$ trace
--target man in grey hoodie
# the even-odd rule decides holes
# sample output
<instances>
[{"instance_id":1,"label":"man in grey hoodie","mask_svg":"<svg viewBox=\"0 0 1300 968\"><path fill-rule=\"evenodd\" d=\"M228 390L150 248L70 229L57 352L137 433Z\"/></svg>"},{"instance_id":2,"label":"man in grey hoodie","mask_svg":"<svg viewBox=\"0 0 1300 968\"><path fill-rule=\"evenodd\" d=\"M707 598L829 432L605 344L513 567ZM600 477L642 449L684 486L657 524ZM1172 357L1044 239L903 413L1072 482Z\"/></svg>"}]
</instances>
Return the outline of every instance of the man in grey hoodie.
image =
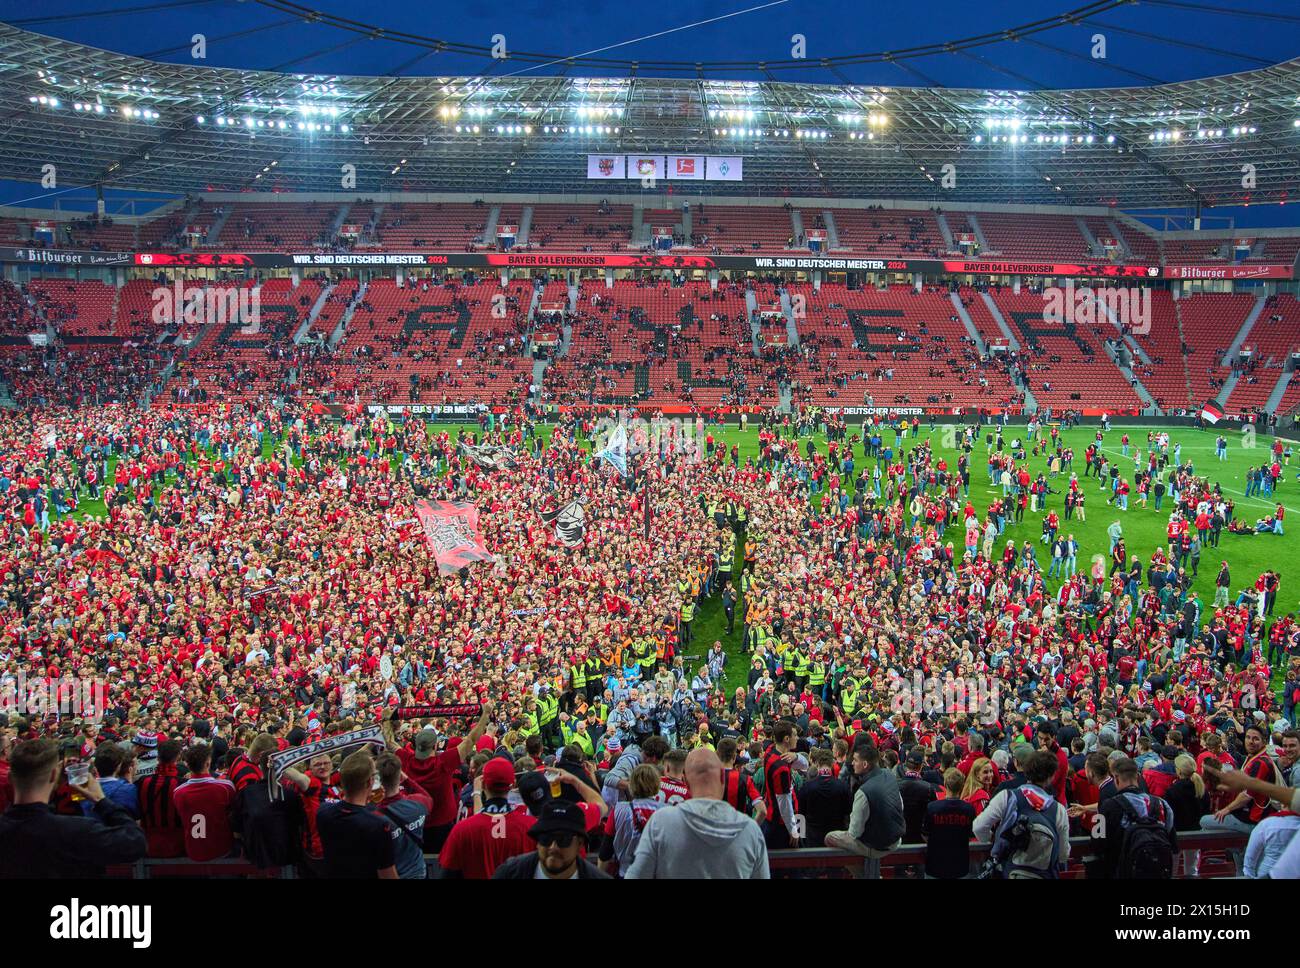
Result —
<instances>
[{"instance_id":1,"label":"man in grey hoodie","mask_svg":"<svg viewBox=\"0 0 1300 968\"><path fill-rule=\"evenodd\" d=\"M698 747L688 755L684 768L692 798L677 805L659 810L650 816L642 833L635 857L626 875L626 879L766 879L770 877L767 851L762 832L755 821L723 800L723 775L721 762L713 750Z\"/></svg>"}]
</instances>

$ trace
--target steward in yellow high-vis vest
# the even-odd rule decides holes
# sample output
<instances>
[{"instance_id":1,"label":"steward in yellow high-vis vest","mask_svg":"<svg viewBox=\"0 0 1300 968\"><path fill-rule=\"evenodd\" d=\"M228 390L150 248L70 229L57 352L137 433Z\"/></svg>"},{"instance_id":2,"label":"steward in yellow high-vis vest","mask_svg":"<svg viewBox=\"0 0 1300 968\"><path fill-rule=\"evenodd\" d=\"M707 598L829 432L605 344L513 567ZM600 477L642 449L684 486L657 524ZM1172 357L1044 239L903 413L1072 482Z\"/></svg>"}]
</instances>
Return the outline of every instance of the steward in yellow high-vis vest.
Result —
<instances>
[{"instance_id":1,"label":"steward in yellow high-vis vest","mask_svg":"<svg viewBox=\"0 0 1300 968\"><path fill-rule=\"evenodd\" d=\"M595 745L593 739L586 728L585 720L575 720L576 726L572 729L569 722L561 722L561 732L563 744L567 745L577 744L588 758L594 758L595 752Z\"/></svg>"},{"instance_id":2,"label":"steward in yellow high-vis vest","mask_svg":"<svg viewBox=\"0 0 1300 968\"><path fill-rule=\"evenodd\" d=\"M793 646L785 658L785 667L787 674L796 684L797 689L801 692L808 679L809 668L807 654L797 646Z\"/></svg>"},{"instance_id":3,"label":"steward in yellow high-vis vest","mask_svg":"<svg viewBox=\"0 0 1300 968\"><path fill-rule=\"evenodd\" d=\"M687 647L691 641L691 626L694 618L696 605L693 597L688 597L683 599L680 611L680 628L679 639L682 646Z\"/></svg>"}]
</instances>

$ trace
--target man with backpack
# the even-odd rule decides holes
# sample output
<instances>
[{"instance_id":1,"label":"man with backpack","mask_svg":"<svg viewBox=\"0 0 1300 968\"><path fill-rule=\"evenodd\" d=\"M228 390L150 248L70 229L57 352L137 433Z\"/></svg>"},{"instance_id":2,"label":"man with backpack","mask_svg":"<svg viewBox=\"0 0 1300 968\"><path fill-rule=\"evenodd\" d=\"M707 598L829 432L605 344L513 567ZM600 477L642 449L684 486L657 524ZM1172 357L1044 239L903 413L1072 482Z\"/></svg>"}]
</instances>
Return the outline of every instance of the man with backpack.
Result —
<instances>
[{"instance_id":1,"label":"man with backpack","mask_svg":"<svg viewBox=\"0 0 1300 968\"><path fill-rule=\"evenodd\" d=\"M1172 879L1177 842L1173 809L1162 797L1140 791L1138 764L1129 757L1120 757L1110 765L1115 784L1115 795L1101 802L1098 812L1100 829L1093 831L1102 842L1102 861L1090 874L1105 879Z\"/></svg>"},{"instance_id":2,"label":"man with backpack","mask_svg":"<svg viewBox=\"0 0 1300 968\"><path fill-rule=\"evenodd\" d=\"M978 841L992 844L991 860L1006 879L1056 879L1069 861L1069 818L1067 808L1049 791L1058 768L1057 756L1049 750L1039 749L1030 756L1023 767L1027 782L1018 787L1004 790L993 797L974 823L973 832Z\"/></svg>"}]
</instances>

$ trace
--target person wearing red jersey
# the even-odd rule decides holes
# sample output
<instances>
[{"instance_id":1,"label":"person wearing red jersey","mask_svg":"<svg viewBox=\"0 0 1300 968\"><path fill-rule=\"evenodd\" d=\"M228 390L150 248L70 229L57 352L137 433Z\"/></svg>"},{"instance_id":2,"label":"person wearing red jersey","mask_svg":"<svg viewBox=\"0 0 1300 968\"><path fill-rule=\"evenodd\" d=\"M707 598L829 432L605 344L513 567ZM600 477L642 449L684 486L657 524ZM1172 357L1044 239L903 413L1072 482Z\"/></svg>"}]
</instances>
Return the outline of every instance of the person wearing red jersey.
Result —
<instances>
[{"instance_id":1,"label":"person wearing red jersey","mask_svg":"<svg viewBox=\"0 0 1300 968\"><path fill-rule=\"evenodd\" d=\"M662 759L662 773L655 798L666 805L676 805L690 798L690 790L685 778L684 768L688 750L678 748L669 750Z\"/></svg>"},{"instance_id":2,"label":"person wearing red jersey","mask_svg":"<svg viewBox=\"0 0 1300 968\"><path fill-rule=\"evenodd\" d=\"M231 762L226 775L237 793L252 783L261 782L266 778L263 769L266 756L278 750L278 743L274 737L267 733L261 733L250 744L246 752L237 754Z\"/></svg>"},{"instance_id":3,"label":"person wearing red jersey","mask_svg":"<svg viewBox=\"0 0 1300 968\"><path fill-rule=\"evenodd\" d=\"M1200 827L1204 830L1231 830L1250 833L1259 822L1275 812L1275 808L1267 795L1242 790L1225 805L1216 811L1201 818ZM1281 780L1274 762L1267 754L1268 737L1263 726L1253 723L1245 727L1243 738L1246 756L1240 770L1244 775L1259 782L1276 784ZM1239 870L1242 866L1244 850L1230 849Z\"/></svg>"},{"instance_id":4,"label":"person wearing red jersey","mask_svg":"<svg viewBox=\"0 0 1300 968\"><path fill-rule=\"evenodd\" d=\"M176 740L167 740L159 744L157 765L153 773L136 781L137 795L141 816L141 825L147 836L149 845L148 856L163 858L179 857L185 854L185 835L180 816L174 801L174 793L180 784L176 762L181 752L181 743Z\"/></svg>"},{"instance_id":5,"label":"person wearing red jersey","mask_svg":"<svg viewBox=\"0 0 1300 968\"><path fill-rule=\"evenodd\" d=\"M333 768L330 755L323 753L312 757L307 766L307 774L291 767L284 771L284 779L296 786L302 798L306 823L302 831L302 846L308 867L319 866L323 853L317 821L319 810L324 803L340 799L338 788L331 783Z\"/></svg>"},{"instance_id":6,"label":"person wearing red jersey","mask_svg":"<svg viewBox=\"0 0 1300 968\"><path fill-rule=\"evenodd\" d=\"M416 734L410 747L399 747L392 730L391 715L384 720L384 730L390 746L401 760L403 771L431 797L432 807L425 827L424 842L425 852L439 853L454 824L457 811L457 800L453 784L453 775L474 751L478 740L492 716L494 704L488 700L482 706L480 717L468 734L458 744L438 752L438 746L442 738L434 728L424 728Z\"/></svg>"},{"instance_id":7,"label":"person wearing red jersey","mask_svg":"<svg viewBox=\"0 0 1300 968\"><path fill-rule=\"evenodd\" d=\"M1038 748L1050 753L1056 758L1058 765L1057 770L1051 781L1045 788L1056 797L1057 803L1066 803L1066 784L1070 772L1068 755L1059 745L1051 728L1048 724L1042 723L1037 730L1036 737Z\"/></svg>"},{"instance_id":8,"label":"person wearing red jersey","mask_svg":"<svg viewBox=\"0 0 1300 968\"><path fill-rule=\"evenodd\" d=\"M1169 789L1178 779L1178 773L1175 767L1175 761L1183 751L1170 743L1159 747L1157 751L1161 761L1155 765L1143 770L1141 774L1148 792L1152 795L1164 798Z\"/></svg>"},{"instance_id":9,"label":"person wearing red jersey","mask_svg":"<svg viewBox=\"0 0 1300 968\"><path fill-rule=\"evenodd\" d=\"M502 863L512 857L529 851L533 844L527 833L536 820L529 812L514 809L507 800L515 782L515 771L510 759L496 757L489 761L474 782L474 803L479 809L468 818L454 825L439 855L439 864L444 879L489 879Z\"/></svg>"},{"instance_id":10,"label":"person wearing red jersey","mask_svg":"<svg viewBox=\"0 0 1300 968\"><path fill-rule=\"evenodd\" d=\"M766 809L763 794L758 791L751 774L736 768L738 745L736 739L728 737L719 741L716 752L723 766L722 784L723 790L721 799L728 803L741 813L748 813L761 825L766 818Z\"/></svg>"},{"instance_id":11,"label":"person wearing red jersey","mask_svg":"<svg viewBox=\"0 0 1300 968\"><path fill-rule=\"evenodd\" d=\"M186 857L194 861L206 861L228 856L235 847L231 815L237 792L231 781L214 777L210 775L211 749L205 744L195 744L184 750L183 758L190 771L189 778L174 789L173 800L181 821L184 836Z\"/></svg>"},{"instance_id":12,"label":"person wearing red jersey","mask_svg":"<svg viewBox=\"0 0 1300 968\"><path fill-rule=\"evenodd\" d=\"M798 806L794 788L791 764L795 764L801 771L807 768L807 761L795 751L797 735L793 724L784 720L777 723L773 732L773 742L764 755L764 796L767 818L763 826L764 840L769 850L795 848L800 846L802 834L797 820Z\"/></svg>"}]
</instances>

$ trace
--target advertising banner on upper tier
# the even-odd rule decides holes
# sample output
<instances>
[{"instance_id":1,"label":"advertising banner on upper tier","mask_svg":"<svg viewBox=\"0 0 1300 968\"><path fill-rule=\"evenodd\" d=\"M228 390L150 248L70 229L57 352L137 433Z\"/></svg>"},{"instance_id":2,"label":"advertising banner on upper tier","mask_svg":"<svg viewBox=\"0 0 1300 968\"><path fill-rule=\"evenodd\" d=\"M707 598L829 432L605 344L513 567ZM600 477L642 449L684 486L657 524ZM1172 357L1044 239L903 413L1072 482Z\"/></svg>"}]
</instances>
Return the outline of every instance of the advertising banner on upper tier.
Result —
<instances>
[{"instance_id":1,"label":"advertising banner on upper tier","mask_svg":"<svg viewBox=\"0 0 1300 968\"><path fill-rule=\"evenodd\" d=\"M1192 266L1182 265L1164 267L1162 278L1169 279L1201 280L1291 279L1293 275L1293 266L1278 264L1239 265Z\"/></svg>"},{"instance_id":2,"label":"advertising banner on upper tier","mask_svg":"<svg viewBox=\"0 0 1300 968\"><path fill-rule=\"evenodd\" d=\"M1151 265L1080 264L1005 260L949 260L941 263L943 272L997 275L1066 276L1160 278L1160 267Z\"/></svg>"},{"instance_id":3,"label":"advertising banner on upper tier","mask_svg":"<svg viewBox=\"0 0 1300 968\"><path fill-rule=\"evenodd\" d=\"M418 415L476 417L486 409L482 404L460 403L458 404L371 404L366 407L368 413L372 415L386 415L409 414Z\"/></svg>"},{"instance_id":4,"label":"advertising banner on upper tier","mask_svg":"<svg viewBox=\"0 0 1300 968\"><path fill-rule=\"evenodd\" d=\"M706 179L712 181L743 181L743 158L738 156L708 156L706 163Z\"/></svg>"},{"instance_id":5,"label":"advertising banner on upper tier","mask_svg":"<svg viewBox=\"0 0 1300 968\"><path fill-rule=\"evenodd\" d=\"M0 247L0 262L36 265L67 266L128 266L134 264L135 254L128 251L109 251L24 247Z\"/></svg>"},{"instance_id":6,"label":"advertising banner on upper tier","mask_svg":"<svg viewBox=\"0 0 1300 968\"><path fill-rule=\"evenodd\" d=\"M671 180L705 180L705 157L698 155L669 155L667 159L667 177Z\"/></svg>"},{"instance_id":7,"label":"advertising banner on upper tier","mask_svg":"<svg viewBox=\"0 0 1300 968\"><path fill-rule=\"evenodd\" d=\"M1269 280L1294 278L1294 267L1285 264L1237 265L1118 265L1106 263L1064 263L986 259L954 260L897 259L794 253L774 255L714 255L697 251L641 252L549 252L527 251L442 253L416 252L316 252L294 253L254 252L102 252L0 246L0 262L76 266L128 266L163 269L175 268L260 269L291 268L390 268L405 267L464 269L540 268L547 269L591 268L608 269L767 271L879 272L920 273L933 277L948 274L990 276L1058 277L1187 280L1196 279Z\"/></svg>"},{"instance_id":8,"label":"advertising banner on upper tier","mask_svg":"<svg viewBox=\"0 0 1300 968\"><path fill-rule=\"evenodd\" d=\"M927 260L862 258L805 254L744 256L713 255L694 252L573 252L506 251L501 252L445 253L136 253L135 265L153 267L220 267L283 268L367 267L526 268L584 268L673 269L677 270L710 269L738 271L920 272L935 276L945 274L1068 276L1160 278L1159 266L1128 266L970 260Z\"/></svg>"},{"instance_id":9,"label":"advertising banner on upper tier","mask_svg":"<svg viewBox=\"0 0 1300 968\"><path fill-rule=\"evenodd\" d=\"M647 180L652 184L665 176L665 155L636 155L628 154L626 158L626 178L636 180Z\"/></svg>"}]
</instances>

